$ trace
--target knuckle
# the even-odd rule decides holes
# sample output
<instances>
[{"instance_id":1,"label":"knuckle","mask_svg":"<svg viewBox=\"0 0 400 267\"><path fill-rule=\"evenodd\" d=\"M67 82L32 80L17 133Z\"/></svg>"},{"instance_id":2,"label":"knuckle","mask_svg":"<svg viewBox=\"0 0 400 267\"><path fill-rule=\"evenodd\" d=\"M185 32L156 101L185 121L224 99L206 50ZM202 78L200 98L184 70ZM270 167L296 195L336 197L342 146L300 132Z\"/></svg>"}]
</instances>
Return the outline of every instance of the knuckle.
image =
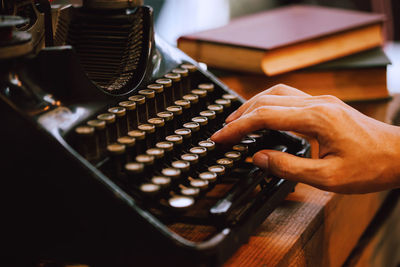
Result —
<instances>
[{"instance_id":1,"label":"knuckle","mask_svg":"<svg viewBox=\"0 0 400 267\"><path fill-rule=\"evenodd\" d=\"M288 93L290 89L289 88L289 87L283 84L278 84L274 86L269 89L268 88L268 92L271 94L278 95L284 95Z\"/></svg>"},{"instance_id":2,"label":"knuckle","mask_svg":"<svg viewBox=\"0 0 400 267\"><path fill-rule=\"evenodd\" d=\"M334 103L339 103L341 102L340 99L332 95L320 95L322 96L317 96L316 98L324 102L331 103L336 104Z\"/></svg>"}]
</instances>

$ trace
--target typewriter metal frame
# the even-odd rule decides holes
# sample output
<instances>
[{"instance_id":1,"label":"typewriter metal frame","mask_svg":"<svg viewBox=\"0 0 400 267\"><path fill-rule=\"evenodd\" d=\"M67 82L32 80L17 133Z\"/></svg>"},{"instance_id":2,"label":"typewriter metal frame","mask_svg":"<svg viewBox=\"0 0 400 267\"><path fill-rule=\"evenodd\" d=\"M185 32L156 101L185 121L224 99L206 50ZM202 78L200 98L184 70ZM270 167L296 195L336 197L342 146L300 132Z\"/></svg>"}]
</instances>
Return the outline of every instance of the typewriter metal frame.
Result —
<instances>
[{"instance_id":1,"label":"typewriter metal frame","mask_svg":"<svg viewBox=\"0 0 400 267\"><path fill-rule=\"evenodd\" d=\"M74 260L99 266L114 266L138 263L149 264L159 262L176 266L188 264L199 265L220 265L240 247L286 195L294 190L295 182L283 181L274 189L280 192L269 197L262 194L256 198L250 211L232 224L222 228L211 239L198 243L189 241L175 233L149 212L138 206L134 199L72 148L65 138L78 125L94 115L111 103L115 103L123 97L104 94L89 80L80 66L72 47L64 46L43 49L37 57L26 59L16 73L23 83L34 88L34 104L17 103L1 91L0 96L0 109L4 127L3 132L2 149L7 156L5 171L12 174L4 179L2 194L8 204L4 208L7 214L5 239L9 244L10 255L16 252L34 257L57 257L61 259ZM212 81L218 89L235 94L208 71L204 70L193 60L177 49L173 48L154 36L151 24L148 31L150 37L149 50L141 81L131 90L130 94L182 63L191 63L197 66L203 80ZM298 149L296 156L309 157L309 144L304 140L285 132L277 132L277 137ZM149 9L149 20L153 20Z\"/></svg>"}]
</instances>

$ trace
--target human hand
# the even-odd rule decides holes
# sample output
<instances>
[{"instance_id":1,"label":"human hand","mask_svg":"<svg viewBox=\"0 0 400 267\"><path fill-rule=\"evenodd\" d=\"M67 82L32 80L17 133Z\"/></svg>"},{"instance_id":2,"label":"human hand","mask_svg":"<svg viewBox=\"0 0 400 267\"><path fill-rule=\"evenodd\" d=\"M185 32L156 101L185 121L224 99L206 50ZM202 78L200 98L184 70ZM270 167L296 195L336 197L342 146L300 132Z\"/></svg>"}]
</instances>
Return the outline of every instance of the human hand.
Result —
<instances>
[{"instance_id":1,"label":"human hand","mask_svg":"<svg viewBox=\"0 0 400 267\"><path fill-rule=\"evenodd\" d=\"M306 183L321 189L341 193L365 193L383 190L400 186L400 127L393 126L373 119L364 115L333 96L311 96L294 88L283 85L277 85L255 96L249 100L227 118L227 125L212 136L212 140L219 143L235 143L239 141L247 134L259 129L267 129L292 131L316 138L319 144L319 159L310 159L297 157L287 153L270 150L262 150L253 155L253 163L277 176L290 180Z\"/></svg>"}]
</instances>

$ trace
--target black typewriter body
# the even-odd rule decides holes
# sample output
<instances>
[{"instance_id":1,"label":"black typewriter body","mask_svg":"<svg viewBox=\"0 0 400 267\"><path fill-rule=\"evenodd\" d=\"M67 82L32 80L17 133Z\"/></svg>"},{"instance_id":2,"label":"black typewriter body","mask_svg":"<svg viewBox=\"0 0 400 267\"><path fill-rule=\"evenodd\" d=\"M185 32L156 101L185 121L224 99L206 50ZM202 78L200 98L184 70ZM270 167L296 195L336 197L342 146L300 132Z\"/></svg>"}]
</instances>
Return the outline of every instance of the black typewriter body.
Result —
<instances>
[{"instance_id":1,"label":"black typewriter body","mask_svg":"<svg viewBox=\"0 0 400 267\"><path fill-rule=\"evenodd\" d=\"M141 52L134 69L123 72L133 74L112 89L110 85L115 83L115 76L96 76L97 70L92 68L89 58L84 59L85 50L65 35L58 46L44 48L37 55L3 60L0 87L0 113L2 117L1 138L2 163L3 168L2 203L4 212L3 242L7 244L6 263L25 266L39 259L54 259L66 262L79 262L94 266L134 266L151 265L182 266L194 265L207 266L221 265L246 241L252 233L287 195L294 190L295 183L272 177L244 161L232 167L231 171L218 179L213 188L202 192L192 207L186 210L172 209L162 202L171 197L169 191L179 195L176 185L171 185L163 195L149 198L137 192L137 185L130 186L125 178L110 171L110 158L106 153L90 160L80 153L76 143L76 129L132 96L184 63L197 67L190 77L191 89L205 83L214 85L213 96L207 100L207 106L227 93L238 98L235 108L244 101L196 62L177 49L170 46L153 34L151 8L140 6L131 12L142 12L143 20ZM255 149L285 147L288 153L304 157L308 157L309 145L305 140L285 132L264 131L263 146ZM84 13L78 9L72 12L71 20ZM155 167L151 175L160 175L161 169ZM194 144L190 144L182 149L186 151ZM215 191L220 191L220 196L215 196ZM163 162L163 168L170 164Z\"/></svg>"}]
</instances>

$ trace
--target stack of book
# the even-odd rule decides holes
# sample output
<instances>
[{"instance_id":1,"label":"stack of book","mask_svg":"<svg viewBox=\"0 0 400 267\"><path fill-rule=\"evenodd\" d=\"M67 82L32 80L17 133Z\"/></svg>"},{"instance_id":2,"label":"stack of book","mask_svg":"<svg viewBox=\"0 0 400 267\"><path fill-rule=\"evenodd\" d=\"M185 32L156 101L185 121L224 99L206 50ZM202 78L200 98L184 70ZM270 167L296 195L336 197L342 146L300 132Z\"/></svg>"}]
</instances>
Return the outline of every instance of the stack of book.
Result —
<instances>
[{"instance_id":1,"label":"stack of book","mask_svg":"<svg viewBox=\"0 0 400 267\"><path fill-rule=\"evenodd\" d=\"M354 101L388 98L389 94L386 85L386 67L390 62L382 50L383 41L382 32L384 17L379 14L316 6L300 5L292 5L239 18L232 21L227 25L219 28L183 36L178 39L178 47L196 60L205 63L216 71L221 80L226 83L244 97L248 98L262 90L279 83L284 83L300 89L312 95L332 94L347 102Z\"/></svg>"}]
</instances>

